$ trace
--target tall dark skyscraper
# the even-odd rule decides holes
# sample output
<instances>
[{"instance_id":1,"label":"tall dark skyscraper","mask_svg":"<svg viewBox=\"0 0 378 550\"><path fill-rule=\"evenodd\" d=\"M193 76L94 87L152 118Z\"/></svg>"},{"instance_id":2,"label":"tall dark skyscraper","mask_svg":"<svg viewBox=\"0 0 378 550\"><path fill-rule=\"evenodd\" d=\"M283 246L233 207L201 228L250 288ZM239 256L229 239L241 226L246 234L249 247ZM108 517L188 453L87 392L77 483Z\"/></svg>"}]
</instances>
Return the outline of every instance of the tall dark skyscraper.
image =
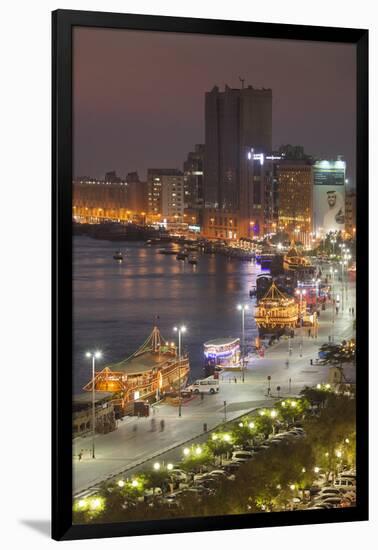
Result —
<instances>
[{"instance_id":1,"label":"tall dark skyscraper","mask_svg":"<svg viewBox=\"0 0 378 550\"><path fill-rule=\"evenodd\" d=\"M185 206L188 208L197 208L203 205L203 191L204 157L205 152L203 144L196 144L194 151L189 152L186 160L183 164L185 195Z\"/></svg>"},{"instance_id":2,"label":"tall dark skyscraper","mask_svg":"<svg viewBox=\"0 0 378 550\"><path fill-rule=\"evenodd\" d=\"M272 89L256 89L251 86L240 89L234 89L226 86L224 92L220 92L217 86L205 94L205 169L204 192L205 206L226 209L236 210L240 208L240 200L243 195L242 186L247 184L243 179L243 170L242 166L245 161L243 157L247 148L252 148L259 153L269 153L272 149Z\"/></svg>"}]
</instances>

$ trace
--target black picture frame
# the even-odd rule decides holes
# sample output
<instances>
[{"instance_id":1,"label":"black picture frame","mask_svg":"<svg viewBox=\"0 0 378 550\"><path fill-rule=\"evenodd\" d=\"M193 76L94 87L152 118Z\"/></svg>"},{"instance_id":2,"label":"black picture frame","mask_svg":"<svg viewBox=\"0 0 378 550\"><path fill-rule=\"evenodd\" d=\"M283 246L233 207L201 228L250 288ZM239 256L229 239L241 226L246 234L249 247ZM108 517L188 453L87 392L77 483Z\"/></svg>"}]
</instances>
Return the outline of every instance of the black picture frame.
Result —
<instances>
[{"instance_id":1,"label":"black picture frame","mask_svg":"<svg viewBox=\"0 0 378 550\"><path fill-rule=\"evenodd\" d=\"M201 531L368 520L368 349L366 341L368 333L368 78L368 30L356 29L214 20L63 10L58 10L52 13L52 192L52 214L53 218L52 249L53 308L52 317L52 431L52 538L62 540ZM125 523L72 525L72 426L71 422L72 364L72 222L71 215L72 189L72 29L77 26L231 36L334 42L354 44L357 49L357 176L359 191L357 195L357 264L363 267L359 270L357 280L357 339L364 344L357 347L356 401L357 409L357 506L353 508L299 512L189 518Z\"/></svg>"}]
</instances>

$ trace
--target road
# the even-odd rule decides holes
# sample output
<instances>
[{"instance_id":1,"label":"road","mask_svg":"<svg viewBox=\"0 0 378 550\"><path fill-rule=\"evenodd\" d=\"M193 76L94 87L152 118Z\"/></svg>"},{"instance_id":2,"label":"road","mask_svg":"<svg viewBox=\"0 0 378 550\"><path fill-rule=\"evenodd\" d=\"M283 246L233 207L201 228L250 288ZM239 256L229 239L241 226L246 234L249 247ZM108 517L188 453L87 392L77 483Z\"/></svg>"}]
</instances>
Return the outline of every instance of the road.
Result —
<instances>
[{"instance_id":1,"label":"road","mask_svg":"<svg viewBox=\"0 0 378 550\"><path fill-rule=\"evenodd\" d=\"M281 386L280 396L295 395L304 387L327 382L328 368L309 364L311 359L316 359L320 345L329 341L329 335L334 334L334 342L353 336L353 317L348 308L355 307L355 284L350 282L347 291L342 292L341 284L337 282L334 289L334 294L344 295L344 302L337 315L333 313L331 305L327 305L327 309L320 314L318 338L308 337L308 328L297 329L295 338L291 340L292 350L289 355L289 340L283 339L272 347L267 349L263 358L249 357L243 383L240 371L234 381L234 374L225 373L221 381L219 394L205 396L203 400L196 396L182 406L182 416L178 418L178 409L168 404L161 404L153 407L157 427L156 431L151 431L151 418L125 417L122 421L118 421L118 429L105 435L98 434L95 439L96 459L91 459L91 436L73 439L73 493L77 494L104 480L124 471L135 471L143 463L143 467L157 455L162 459L177 460L181 453L180 446L203 433L203 424L207 423L207 429L211 430L223 422L236 418L258 407L271 405L277 395L277 386ZM271 396L267 396L268 376L271 377ZM161 418L165 423L164 432L158 431ZM82 460L78 460L77 455L83 448L84 452ZM226 416L224 402L226 400Z\"/></svg>"}]
</instances>

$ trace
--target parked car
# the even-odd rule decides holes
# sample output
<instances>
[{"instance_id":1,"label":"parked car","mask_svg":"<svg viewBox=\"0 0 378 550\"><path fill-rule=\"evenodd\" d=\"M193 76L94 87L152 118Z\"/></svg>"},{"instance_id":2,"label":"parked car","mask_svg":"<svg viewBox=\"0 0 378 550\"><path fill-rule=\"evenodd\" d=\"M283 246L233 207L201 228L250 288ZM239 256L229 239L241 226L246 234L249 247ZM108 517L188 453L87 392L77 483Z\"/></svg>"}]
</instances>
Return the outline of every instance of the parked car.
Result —
<instances>
[{"instance_id":1,"label":"parked car","mask_svg":"<svg viewBox=\"0 0 378 550\"><path fill-rule=\"evenodd\" d=\"M345 478L347 477L341 478L339 477L335 480L334 485L336 487L355 487L356 482L355 479L349 478Z\"/></svg>"},{"instance_id":2,"label":"parked car","mask_svg":"<svg viewBox=\"0 0 378 550\"><path fill-rule=\"evenodd\" d=\"M337 488L330 486L326 487L322 487L320 491L318 492L317 496L330 495L341 495L341 491Z\"/></svg>"},{"instance_id":3,"label":"parked car","mask_svg":"<svg viewBox=\"0 0 378 550\"><path fill-rule=\"evenodd\" d=\"M248 460L252 458L253 457L253 453L249 451L234 451L232 454L232 460L239 459L244 459Z\"/></svg>"},{"instance_id":4,"label":"parked car","mask_svg":"<svg viewBox=\"0 0 378 550\"><path fill-rule=\"evenodd\" d=\"M196 382L185 389L196 394L205 393L214 394L219 392L219 379L206 378L208 379L194 381Z\"/></svg>"},{"instance_id":5,"label":"parked car","mask_svg":"<svg viewBox=\"0 0 378 550\"><path fill-rule=\"evenodd\" d=\"M240 463L232 462L230 462L230 463L223 466L222 468L228 473L233 473L238 471L240 467Z\"/></svg>"},{"instance_id":6,"label":"parked car","mask_svg":"<svg viewBox=\"0 0 378 550\"><path fill-rule=\"evenodd\" d=\"M145 490L143 494L144 494L145 497L156 496L161 496L162 494L162 489L159 487L153 487L155 488L150 488Z\"/></svg>"},{"instance_id":7,"label":"parked car","mask_svg":"<svg viewBox=\"0 0 378 550\"><path fill-rule=\"evenodd\" d=\"M181 481L185 482L189 481L189 477L187 473L184 471L180 469L174 469L169 472L170 477L175 478L173 479L177 481Z\"/></svg>"},{"instance_id":8,"label":"parked car","mask_svg":"<svg viewBox=\"0 0 378 550\"><path fill-rule=\"evenodd\" d=\"M334 505L335 506L339 505L342 499L341 497L334 496L326 498L325 498L322 503Z\"/></svg>"},{"instance_id":9,"label":"parked car","mask_svg":"<svg viewBox=\"0 0 378 550\"><path fill-rule=\"evenodd\" d=\"M210 472L208 474L210 477L221 478L225 479L227 476L226 472L223 470L214 470Z\"/></svg>"}]
</instances>

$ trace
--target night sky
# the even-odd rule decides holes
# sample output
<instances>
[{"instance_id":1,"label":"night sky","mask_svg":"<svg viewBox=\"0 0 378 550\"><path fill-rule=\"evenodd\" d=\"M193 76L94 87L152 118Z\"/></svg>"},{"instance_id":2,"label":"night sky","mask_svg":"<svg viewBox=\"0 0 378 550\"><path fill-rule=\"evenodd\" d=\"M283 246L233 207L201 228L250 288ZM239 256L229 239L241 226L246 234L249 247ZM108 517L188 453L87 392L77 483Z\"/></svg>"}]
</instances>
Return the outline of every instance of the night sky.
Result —
<instances>
[{"instance_id":1,"label":"night sky","mask_svg":"<svg viewBox=\"0 0 378 550\"><path fill-rule=\"evenodd\" d=\"M115 170L122 176L131 171L138 171L141 178L145 177L147 168L169 167L182 169L182 164L196 143L204 143L204 93L217 85L223 90L226 83L231 87L240 87L239 75L245 79L245 86L273 88L273 144L275 148L285 143L304 145L306 153L320 157L333 158L342 153L347 163L347 175L351 184L355 183L356 52L354 45L209 36L82 28L74 32L74 176L86 175L101 178L107 170Z\"/></svg>"}]
</instances>

